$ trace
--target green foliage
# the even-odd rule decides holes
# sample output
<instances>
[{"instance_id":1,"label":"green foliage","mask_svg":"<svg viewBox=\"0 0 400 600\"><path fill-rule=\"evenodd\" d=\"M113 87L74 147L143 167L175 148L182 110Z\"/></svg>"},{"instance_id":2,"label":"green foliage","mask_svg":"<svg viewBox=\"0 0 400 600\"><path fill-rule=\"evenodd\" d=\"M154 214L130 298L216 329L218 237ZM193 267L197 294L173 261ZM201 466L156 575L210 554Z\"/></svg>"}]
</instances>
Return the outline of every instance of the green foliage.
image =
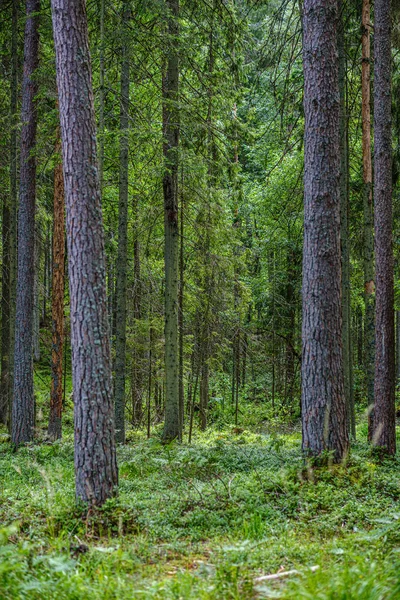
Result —
<instances>
[{"instance_id":1,"label":"green foliage","mask_svg":"<svg viewBox=\"0 0 400 600\"><path fill-rule=\"evenodd\" d=\"M119 448L120 478L120 495L96 511L74 504L73 443L66 441L49 445L29 445L15 454L4 443L0 455L0 520L4 525L0 537L0 599L129 599L250 599L255 597L295 599L335 599L395 600L400 590L398 551L400 543L398 460L375 461L365 442L357 442L347 464L312 468L302 459L298 432L282 434L276 425L276 432L268 434L230 428L211 429L206 435L196 434L194 446L176 444L163 446L157 437L145 440L139 432L129 431L130 445ZM254 582L257 576L295 568L300 573L268 582ZM319 564L319 570L311 574L307 568Z\"/></svg>"}]
</instances>

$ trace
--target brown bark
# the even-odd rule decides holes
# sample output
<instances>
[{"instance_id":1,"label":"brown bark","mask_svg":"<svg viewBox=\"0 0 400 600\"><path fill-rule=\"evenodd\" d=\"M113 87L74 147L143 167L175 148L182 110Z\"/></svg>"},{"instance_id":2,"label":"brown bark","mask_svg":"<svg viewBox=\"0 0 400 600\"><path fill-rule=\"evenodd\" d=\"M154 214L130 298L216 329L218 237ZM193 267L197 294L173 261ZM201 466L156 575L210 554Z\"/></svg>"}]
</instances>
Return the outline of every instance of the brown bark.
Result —
<instances>
[{"instance_id":1,"label":"brown bark","mask_svg":"<svg viewBox=\"0 0 400 600\"><path fill-rule=\"evenodd\" d=\"M374 190L375 208L374 215L375 237L376 277L375 380L374 388L375 396L373 426L373 443L389 454L394 454L396 450L395 411L395 347L394 324L394 288L392 230L392 153L391 130L391 29L390 0L375 0L374 46Z\"/></svg>"},{"instance_id":2,"label":"brown bark","mask_svg":"<svg viewBox=\"0 0 400 600\"><path fill-rule=\"evenodd\" d=\"M348 437L344 388L342 350L340 224L340 207L339 184L340 173L339 132L339 96L337 30L338 17L336 0L305 0L303 15L303 58L305 83L304 92L305 125L304 222L303 277L303 317L302 336L303 350L302 373L302 405L303 449L312 454L318 455L325 450L332 451L334 460L340 460L348 450Z\"/></svg>"},{"instance_id":3,"label":"brown bark","mask_svg":"<svg viewBox=\"0 0 400 600\"><path fill-rule=\"evenodd\" d=\"M79 499L87 503L99 505L114 494L118 479L114 433L114 419L112 397L110 348L107 309L105 255L96 143L96 132L85 0L52 0L53 31L56 51L56 67L60 114L67 224L68 258L71 310L71 334L74 401L76 494Z\"/></svg>"},{"instance_id":4,"label":"brown bark","mask_svg":"<svg viewBox=\"0 0 400 600\"><path fill-rule=\"evenodd\" d=\"M64 335L64 311L65 259L64 214L64 187L62 163L60 159L54 170L53 222L53 240L52 259L53 263L52 274L52 376L50 402L50 412L48 432L51 439L61 439L62 429L63 383L63 357ZM61 150L61 143L59 138L56 145L57 155Z\"/></svg>"}]
</instances>

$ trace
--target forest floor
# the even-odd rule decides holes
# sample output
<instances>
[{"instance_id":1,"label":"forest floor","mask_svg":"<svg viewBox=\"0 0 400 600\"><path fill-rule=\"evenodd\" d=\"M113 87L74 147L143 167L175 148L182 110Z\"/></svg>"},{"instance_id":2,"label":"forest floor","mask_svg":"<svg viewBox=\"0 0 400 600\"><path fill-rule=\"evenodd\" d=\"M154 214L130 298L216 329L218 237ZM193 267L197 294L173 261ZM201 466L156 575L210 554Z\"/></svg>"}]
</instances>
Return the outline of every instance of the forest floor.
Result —
<instances>
[{"instance_id":1,"label":"forest floor","mask_svg":"<svg viewBox=\"0 0 400 600\"><path fill-rule=\"evenodd\" d=\"M129 443L118 450L120 479L119 496L97 511L76 507L74 495L73 450L72 434L67 432L62 443L32 444L12 454L8 441L0 444L0 598L37 600L126 599L236 599L245 600L254 598L391 600L400 599L400 457L382 462L372 456L366 441L366 423L360 422L356 443L346 465L307 468L301 455L299 430L286 433L260 428L240 430L228 425L219 431L215 426L204 434L196 433L193 444L161 446L157 436L147 440L141 433L129 432ZM296 569L298 573L258 583L256 577Z\"/></svg>"}]
</instances>

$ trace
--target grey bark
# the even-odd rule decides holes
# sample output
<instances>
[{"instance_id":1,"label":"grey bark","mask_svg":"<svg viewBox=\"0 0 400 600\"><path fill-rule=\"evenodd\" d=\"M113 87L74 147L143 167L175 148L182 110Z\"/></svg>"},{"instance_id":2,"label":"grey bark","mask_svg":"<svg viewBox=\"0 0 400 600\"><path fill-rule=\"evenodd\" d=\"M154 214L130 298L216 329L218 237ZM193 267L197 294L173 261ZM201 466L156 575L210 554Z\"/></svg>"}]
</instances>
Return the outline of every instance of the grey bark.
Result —
<instances>
[{"instance_id":1,"label":"grey bark","mask_svg":"<svg viewBox=\"0 0 400 600\"><path fill-rule=\"evenodd\" d=\"M39 50L38 12L40 8L39 0L26 0L26 17L24 44L24 71L22 87L20 182L18 222L18 264L16 310L14 364L14 385L12 413L12 443L17 446L24 442L31 441L34 436L34 401L33 378L33 359L34 273L35 204L36 196L36 159L34 155L36 143L37 119L37 109L35 99L38 87L33 76L38 66Z\"/></svg>"},{"instance_id":2,"label":"grey bark","mask_svg":"<svg viewBox=\"0 0 400 600\"><path fill-rule=\"evenodd\" d=\"M61 130L67 227L69 280L71 305L71 334L74 401L76 496L86 503L99 505L114 494L118 479L114 433L114 416L112 396L110 348L107 309L105 255L97 156L95 120L85 0L52 0L53 31L56 51L56 64Z\"/></svg>"},{"instance_id":3,"label":"grey bark","mask_svg":"<svg viewBox=\"0 0 400 600\"><path fill-rule=\"evenodd\" d=\"M379 447L389 454L394 454L396 450L395 409L395 346L394 323L394 276L392 230L392 152L391 129L391 23L390 0L375 0L374 46L374 192L375 208L374 212L376 275L376 317L375 340L375 381L374 388L375 396L372 440L374 445Z\"/></svg>"},{"instance_id":4,"label":"grey bark","mask_svg":"<svg viewBox=\"0 0 400 600\"><path fill-rule=\"evenodd\" d=\"M342 344L340 234L340 196L339 191L340 173L339 118L340 98L339 94L337 32L338 16L336 0L305 0L303 12L303 42L305 130L304 217L302 357L302 406L303 450L316 456L325 450L332 451L334 460L339 461L348 450L348 436L343 374Z\"/></svg>"}]
</instances>

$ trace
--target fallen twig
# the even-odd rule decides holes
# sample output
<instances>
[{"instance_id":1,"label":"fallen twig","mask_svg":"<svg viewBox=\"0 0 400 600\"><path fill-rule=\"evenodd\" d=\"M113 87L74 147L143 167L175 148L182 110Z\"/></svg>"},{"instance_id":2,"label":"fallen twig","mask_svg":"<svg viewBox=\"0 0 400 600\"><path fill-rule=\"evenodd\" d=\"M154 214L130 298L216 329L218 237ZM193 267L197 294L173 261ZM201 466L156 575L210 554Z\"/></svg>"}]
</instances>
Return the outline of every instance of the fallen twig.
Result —
<instances>
[{"instance_id":1,"label":"fallen twig","mask_svg":"<svg viewBox=\"0 0 400 600\"><path fill-rule=\"evenodd\" d=\"M299 571L295 569L287 571L283 571L273 574L265 575L255 578L255 583L278 579L279 578L292 575L300 574L300 571ZM319 569L319 565L315 565L310 567L309 570L313 572Z\"/></svg>"}]
</instances>

